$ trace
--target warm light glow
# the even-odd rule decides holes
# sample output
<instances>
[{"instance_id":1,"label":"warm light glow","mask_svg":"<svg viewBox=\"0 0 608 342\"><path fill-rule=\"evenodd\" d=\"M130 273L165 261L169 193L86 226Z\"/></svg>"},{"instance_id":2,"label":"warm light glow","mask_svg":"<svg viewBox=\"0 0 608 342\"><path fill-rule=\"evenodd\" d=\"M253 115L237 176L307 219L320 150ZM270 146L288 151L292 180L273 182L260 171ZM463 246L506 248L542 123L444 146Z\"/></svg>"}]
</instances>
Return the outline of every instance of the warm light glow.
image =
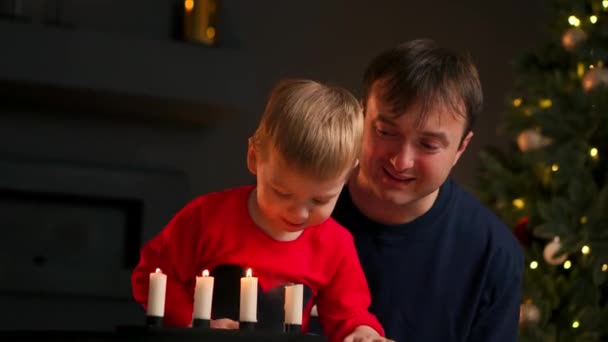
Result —
<instances>
[{"instance_id":1,"label":"warm light glow","mask_svg":"<svg viewBox=\"0 0 608 342\"><path fill-rule=\"evenodd\" d=\"M194 5L194 1L192 0L185 0L184 3L184 7L187 12L189 12L193 10Z\"/></svg>"},{"instance_id":2,"label":"warm light glow","mask_svg":"<svg viewBox=\"0 0 608 342\"><path fill-rule=\"evenodd\" d=\"M530 268L533 269L533 270L538 268L538 262L536 261L532 261L530 264Z\"/></svg>"},{"instance_id":3,"label":"warm light glow","mask_svg":"<svg viewBox=\"0 0 608 342\"><path fill-rule=\"evenodd\" d=\"M248 269L247 269L246 273L246 277L252 277L252 269L250 268Z\"/></svg>"},{"instance_id":4,"label":"warm light glow","mask_svg":"<svg viewBox=\"0 0 608 342\"><path fill-rule=\"evenodd\" d=\"M580 79L581 78L584 76L586 68L584 63L578 63L577 66L577 75Z\"/></svg>"},{"instance_id":5,"label":"warm light glow","mask_svg":"<svg viewBox=\"0 0 608 342\"><path fill-rule=\"evenodd\" d=\"M160 268L156 268L155 273L162 273L161 269Z\"/></svg>"},{"instance_id":6,"label":"warm light glow","mask_svg":"<svg viewBox=\"0 0 608 342\"><path fill-rule=\"evenodd\" d=\"M551 169L553 172L557 172L559 170L559 166L557 164L553 164L551 167Z\"/></svg>"},{"instance_id":7,"label":"warm light glow","mask_svg":"<svg viewBox=\"0 0 608 342\"><path fill-rule=\"evenodd\" d=\"M518 107L522 104L522 100L521 98L517 98L513 100L513 105L514 107Z\"/></svg>"},{"instance_id":8,"label":"warm light glow","mask_svg":"<svg viewBox=\"0 0 608 342\"><path fill-rule=\"evenodd\" d=\"M566 269L570 269L572 265L571 261L570 260L566 260L563 265L563 268Z\"/></svg>"},{"instance_id":9,"label":"warm light glow","mask_svg":"<svg viewBox=\"0 0 608 342\"><path fill-rule=\"evenodd\" d=\"M572 15L568 18L568 20L569 24L575 27L578 27L580 25L580 21L576 16Z\"/></svg>"},{"instance_id":10,"label":"warm light glow","mask_svg":"<svg viewBox=\"0 0 608 342\"><path fill-rule=\"evenodd\" d=\"M549 108L552 106L552 102L551 99L541 99L539 102L539 106L544 109Z\"/></svg>"},{"instance_id":11,"label":"warm light glow","mask_svg":"<svg viewBox=\"0 0 608 342\"><path fill-rule=\"evenodd\" d=\"M589 69L594 69L595 66L592 64L590 66L589 64Z\"/></svg>"},{"instance_id":12,"label":"warm light glow","mask_svg":"<svg viewBox=\"0 0 608 342\"><path fill-rule=\"evenodd\" d=\"M518 199L514 199L512 203L517 209L521 209L524 208L525 204L524 200L521 198L516 198Z\"/></svg>"},{"instance_id":13,"label":"warm light glow","mask_svg":"<svg viewBox=\"0 0 608 342\"><path fill-rule=\"evenodd\" d=\"M588 218L586 216L582 216L580 219L580 223L582 224L586 224L588 222Z\"/></svg>"},{"instance_id":14,"label":"warm light glow","mask_svg":"<svg viewBox=\"0 0 608 342\"><path fill-rule=\"evenodd\" d=\"M598 18L597 16L593 15L589 17L589 21L593 24L595 24L597 22Z\"/></svg>"},{"instance_id":15,"label":"warm light glow","mask_svg":"<svg viewBox=\"0 0 608 342\"><path fill-rule=\"evenodd\" d=\"M603 264L602 267L602 271L604 272L608 271L608 264Z\"/></svg>"},{"instance_id":16,"label":"warm light glow","mask_svg":"<svg viewBox=\"0 0 608 342\"><path fill-rule=\"evenodd\" d=\"M603 5L604 9L608 9L608 0L603 0L602 3L602 7Z\"/></svg>"},{"instance_id":17,"label":"warm light glow","mask_svg":"<svg viewBox=\"0 0 608 342\"><path fill-rule=\"evenodd\" d=\"M598 155L599 152L597 148L593 147L594 148L591 148L589 153L592 158L597 159Z\"/></svg>"},{"instance_id":18,"label":"warm light glow","mask_svg":"<svg viewBox=\"0 0 608 342\"><path fill-rule=\"evenodd\" d=\"M204 277L208 277L209 275L209 271L205 269L204 271L203 269L202 276Z\"/></svg>"},{"instance_id":19,"label":"warm light glow","mask_svg":"<svg viewBox=\"0 0 608 342\"><path fill-rule=\"evenodd\" d=\"M579 321L575 321L577 320L573 321L572 326L572 328L577 329L575 328L579 328L580 324Z\"/></svg>"},{"instance_id":20,"label":"warm light glow","mask_svg":"<svg viewBox=\"0 0 608 342\"><path fill-rule=\"evenodd\" d=\"M205 34L208 39L214 39L216 33L215 28L210 26L205 30Z\"/></svg>"},{"instance_id":21,"label":"warm light glow","mask_svg":"<svg viewBox=\"0 0 608 342\"><path fill-rule=\"evenodd\" d=\"M591 250L589 246L585 245L584 245L581 250L582 254L587 255L591 252Z\"/></svg>"}]
</instances>

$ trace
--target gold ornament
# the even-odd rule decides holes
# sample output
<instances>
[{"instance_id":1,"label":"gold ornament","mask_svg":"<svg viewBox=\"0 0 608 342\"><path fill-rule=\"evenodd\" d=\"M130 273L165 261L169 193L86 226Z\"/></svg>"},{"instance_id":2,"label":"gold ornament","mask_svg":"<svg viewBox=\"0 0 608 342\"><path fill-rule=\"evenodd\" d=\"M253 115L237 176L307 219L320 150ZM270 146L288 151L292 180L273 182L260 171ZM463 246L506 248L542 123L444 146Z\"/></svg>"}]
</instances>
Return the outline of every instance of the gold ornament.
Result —
<instances>
[{"instance_id":1,"label":"gold ornament","mask_svg":"<svg viewBox=\"0 0 608 342\"><path fill-rule=\"evenodd\" d=\"M581 29L577 27L572 27L565 31L562 37L562 44L564 48L568 51L572 51L578 48L587 38L587 34Z\"/></svg>"},{"instance_id":2,"label":"gold ornament","mask_svg":"<svg viewBox=\"0 0 608 342\"><path fill-rule=\"evenodd\" d=\"M585 91L590 91L594 89L600 85L608 86L608 70L602 67L597 67L587 71L584 76L582 80L582 86Z\"/></svg>"},{"instance_id":3,"label":"gold ornament","mask_svg":"<svg viewBox=\"0 0 608 342\"><path fill-rule=\"evenodd\" d=\"M535 305L531 303L525 303L520 305L520 310L519 321L520 325L533 324L537 324L540 320L540 312L539 308Z\"/></svg>"},{"instance_id":4,"label":"gold ornament","mask_svg":"<svg viewBox=\"0 0 608 342\"><path fill-rule=\"evenodd\" d=\"M551 143L550 139L541 135L537 130L533 129L527 129L519 134L517 138L517 142L519 149L523 152L525 152L539 149L548 145Z\"/></svg>"},{"instance_id":5,"label":"gold ornament","mask_svg":"<svg viewBox=\"0 0 608 342\"><path fill-rule=\"evenodd\" d=\"M559 251L561 247L561 245L559 237L555 237L553 240L546 245L543 252L543 256L546 262L551 265L555 266L563 263L567 259L567 255L562 255L558 257L554 257L555 253Z\"/></svg>"}]
</instances>

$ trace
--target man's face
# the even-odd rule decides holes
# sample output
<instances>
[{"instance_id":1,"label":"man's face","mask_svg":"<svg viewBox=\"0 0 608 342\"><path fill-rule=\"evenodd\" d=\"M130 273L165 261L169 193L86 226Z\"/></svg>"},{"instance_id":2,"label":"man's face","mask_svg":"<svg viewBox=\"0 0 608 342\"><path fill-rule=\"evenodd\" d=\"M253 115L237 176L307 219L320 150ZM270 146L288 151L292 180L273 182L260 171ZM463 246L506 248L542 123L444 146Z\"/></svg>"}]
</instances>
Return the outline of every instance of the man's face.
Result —
<instances>
[{"instance_id":1,"label":"man's face","mask_svg":"<svg viewBox=\"0 0 608 342\"><path fill-rule=\"evenodd\" d=\"M431 207L438 193L438 189L445 180L463 152L472 136L472 132L468 132L461 144L466 119L452 112L449 107L439 106L430 109L425 121L417 122L419 107L415 106L402 113L394 113L388 103L381 98L381 88L377 83L372 86L366 105L364 134L358 179L358 183L370 190L379 200L391 205L406 208L413 215L421 215Z\"/></svg>"}]
</instances>

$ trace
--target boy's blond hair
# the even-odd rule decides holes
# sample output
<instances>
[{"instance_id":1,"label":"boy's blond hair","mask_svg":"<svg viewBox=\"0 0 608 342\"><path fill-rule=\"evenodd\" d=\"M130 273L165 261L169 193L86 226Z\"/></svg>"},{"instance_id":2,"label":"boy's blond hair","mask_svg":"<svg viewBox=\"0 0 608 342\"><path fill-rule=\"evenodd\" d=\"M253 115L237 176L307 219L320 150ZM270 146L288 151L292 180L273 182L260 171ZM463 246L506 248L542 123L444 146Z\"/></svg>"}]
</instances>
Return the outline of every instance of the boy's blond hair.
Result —
<instances>
[{"instance_id":1,"label":"boy's blond hair","mask_svg":"<svg viewBox=\"0 0 608 342\"><path fill-rule=\"evenodd\" d=\"M252 138L253 143L261 158L269 151L268 147L273 147L289 165L314 177L323 180L339 176L354 166L360 152L363 129L363 115L357 99L346 89L322 84L311 80L291 79L279 82L272 91L259 125Z\"/></svg>"}]
</instances>

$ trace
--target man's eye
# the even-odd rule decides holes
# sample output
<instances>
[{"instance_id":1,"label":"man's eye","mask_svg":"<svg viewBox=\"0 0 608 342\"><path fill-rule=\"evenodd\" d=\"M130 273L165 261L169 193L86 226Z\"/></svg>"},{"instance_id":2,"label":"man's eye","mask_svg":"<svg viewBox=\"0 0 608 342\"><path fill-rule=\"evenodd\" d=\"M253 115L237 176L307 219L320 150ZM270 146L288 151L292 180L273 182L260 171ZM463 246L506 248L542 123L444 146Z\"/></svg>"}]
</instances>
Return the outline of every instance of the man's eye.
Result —
<instances>
[{"instance_id":1,"label":"man's eye","mask_svg":"<svg viewBox=\"0 0 608 342\"><path fill-rule=\"evenodd\" d=\"M437 144L425 142L421 142L420 145L426 150L431 151L435 151L439 149L440 148Z\"/></svg>"},{"instance_id":2,"label":"man's eye","mask_svg":"<svg viewBox=\"0 0 608 342\"><path fill-rule=\"evenodd\" d=\"M380 136L394 136L394 134L390 132L383 130L379 128L376 128L376 133Z\"/></svg>"}]
</instances>

